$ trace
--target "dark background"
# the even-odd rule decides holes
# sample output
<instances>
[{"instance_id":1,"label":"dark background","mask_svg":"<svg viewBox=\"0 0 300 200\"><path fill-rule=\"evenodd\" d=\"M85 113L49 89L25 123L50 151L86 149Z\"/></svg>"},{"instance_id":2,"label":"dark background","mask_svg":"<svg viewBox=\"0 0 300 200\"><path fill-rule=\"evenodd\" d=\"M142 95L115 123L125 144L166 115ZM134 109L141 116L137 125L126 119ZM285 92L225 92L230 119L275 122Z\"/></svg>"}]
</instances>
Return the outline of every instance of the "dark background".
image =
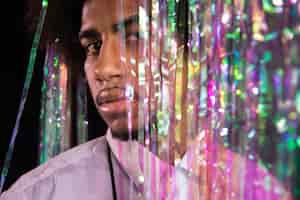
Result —
<instances>
[{"instance_id":1,"label":"dark background","mask_svg":"<svg viewBox=\"0 0 300 200\"><path fill-rule=\"evenodd\" d=\"M10 4L6 1L2 8L7 8L6 13L2 12L2 45L1 80L0 84L1 98L0 104L2 109L1 120L0 151L0 166L2 170L3 163L8 146L10 138L15 122L22 89L25 77L26 67L33 34L31 32L33 24L29 21L26 26L25 14L28 10L29 2L25 1L15 2L15 5ZM28 101L25 107L24 115L21 121L21 127L16 142L15 149L9 172L4 190L22 174L36 166L37 162L37 153L38 129L39 101L37 97L40 93L39 83L31 85ZM33 78L33 83L38 83L40 79L41 70L37 70L35 76Z\"/></svg>"},{"instance_id":2,"label":"dark background","mask_svg":"<svg viewBox=\"0 0 300 200\"><path fill-rule=\"evenodd\" d=\"M41 5L41 1L37 0L22 0L18 1L5 2L2 5L6 12L2 12L2 21L1 25L2 38L1 45L2 47L1 56L0 101L1 110L0 153L0 170L2 170L3 164L12 132L16 119L22 91L24 84L27 67L34 34L40 13ZM80 3L74 3L71 1L63 1L49 0L50 2L40 45L38 51L35 68L28 97L22 117L11 163L4 187L4 191L19 178L23 174L34 168L38 165L38 145L40 132L39 129L40 104L41 90L43 70L42 68L44 60L45 50L45 40L52 40L58 36L63 39L68 38L65 42L66 48L77 48L80 55L79 43L77 41L77 33L79 29ZM93 106L90 97L88 100L89 140L105 133L106 126L103 121L99 117ZM82 70L74 70L74 73L82 73Z\"/></svg>"}]
</instances>

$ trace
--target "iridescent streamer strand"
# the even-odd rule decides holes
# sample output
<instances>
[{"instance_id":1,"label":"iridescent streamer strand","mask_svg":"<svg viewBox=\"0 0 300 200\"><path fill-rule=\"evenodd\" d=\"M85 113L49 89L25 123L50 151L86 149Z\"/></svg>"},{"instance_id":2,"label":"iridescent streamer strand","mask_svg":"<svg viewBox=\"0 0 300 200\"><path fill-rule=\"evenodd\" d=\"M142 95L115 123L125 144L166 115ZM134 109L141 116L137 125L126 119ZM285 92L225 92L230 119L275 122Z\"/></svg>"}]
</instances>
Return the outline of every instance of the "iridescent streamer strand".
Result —
<instances>
[{"instance_id":1,"label":"iridescent streamer strand","mask_svg":"<svg viewBox=\"0 0 300 200\"><path fill-rule=\"evenodd\" d=\"M30 54L29 64L28 65L25 79L25 83L23 89L21 99L17 116L15 125L12 134L7 153L6 154L4 163L3 168L1 173L0 188L0 193L1 193L5 182L6 176L7 176L13 154L15 143L16 138L18 133L20 122L24 108L27 98L33 73L36 59L37 52L40 40L47 11L48 6L48 2L49 1L45 0L42 3L42 8L39 19L36 32L35 33L33 42Z\"/></svg>"}]
</instances>

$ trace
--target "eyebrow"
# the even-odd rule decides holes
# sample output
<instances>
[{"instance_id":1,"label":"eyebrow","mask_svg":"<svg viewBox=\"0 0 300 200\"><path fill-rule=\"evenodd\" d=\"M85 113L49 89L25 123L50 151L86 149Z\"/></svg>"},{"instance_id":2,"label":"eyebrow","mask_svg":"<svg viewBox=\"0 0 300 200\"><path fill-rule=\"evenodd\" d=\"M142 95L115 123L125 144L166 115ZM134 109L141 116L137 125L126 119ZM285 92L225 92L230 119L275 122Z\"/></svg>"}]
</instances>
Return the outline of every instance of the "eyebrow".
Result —
<instances>
[{"instance_id":1,"label":"eyebrow","mask_svg":"<svg viewBox=\"0 0 300 200\"><path fill-rule=\"evenodd\" d=\"M113 32L118 32L126 27L127 27L133 24L137 24L138 23L138 19L139 19L138 15L134 15L132 16L131 16L122 21L112 25L112 28Z\"/></svg>"},{"instance_id":2,"label":"eyebrow","mask_svg":"<svg viewBox=\"0 0 300 200\"><path fill-rule=\"evenodd\" d=\"M130 25L138 23L138 15L132 15L124 20L117 23L113 24L111 28L112 28L113 32L118 32L125 28L126 27L130 26ZM96 29L92 28L93 29L83 30L85 31L80 31L78 35L79 35L79 40L82 40L84 38L99 38L101 35Z\"/></svg>"},{"instance_id":3,"label":"eyebrow","mask_svg":"<svg viewBox=\"0 0 300 200\"><path fill-rule=\"evenodd\" d=\"M82 40L84 38L98 38L102 35L95 29L90 29L88 30L80 31L79 34L79 40Z\"/></svg>"}]
</instances>

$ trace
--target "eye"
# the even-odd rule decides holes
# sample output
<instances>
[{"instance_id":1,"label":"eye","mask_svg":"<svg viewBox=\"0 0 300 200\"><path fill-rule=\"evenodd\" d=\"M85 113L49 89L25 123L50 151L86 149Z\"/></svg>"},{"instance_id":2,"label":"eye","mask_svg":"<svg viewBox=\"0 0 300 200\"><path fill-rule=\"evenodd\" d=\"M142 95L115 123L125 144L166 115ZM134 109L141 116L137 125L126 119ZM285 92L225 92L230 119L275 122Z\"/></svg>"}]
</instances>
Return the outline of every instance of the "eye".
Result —
<instances>
[{"instance_id":1,"label":"eye","mask_svg":"<svg viewBox=\"0 0 300 200\"><path fill-rule=\"evenodd\" d=\"M87 56L94 56L99 54L102 44L102 41L100 40L95 40L91 42L86 45L85 50Z\"/></svg>"}]
</instances>

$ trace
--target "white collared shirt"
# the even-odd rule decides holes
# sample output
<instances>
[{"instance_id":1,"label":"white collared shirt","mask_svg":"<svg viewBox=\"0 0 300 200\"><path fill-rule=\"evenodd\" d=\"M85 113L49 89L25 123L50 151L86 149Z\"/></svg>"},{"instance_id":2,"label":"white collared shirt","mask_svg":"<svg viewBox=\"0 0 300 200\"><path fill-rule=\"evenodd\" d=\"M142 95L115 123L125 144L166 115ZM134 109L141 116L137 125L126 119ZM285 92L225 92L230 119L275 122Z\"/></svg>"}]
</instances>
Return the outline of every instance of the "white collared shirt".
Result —
<instances>
[{"instance_id":1,"label":"white collared shirt","mask_svg":"<svg viewBox=\"0 0 300 200\"><path fill-rule=\"evenodd\" d=\"M123 141L113 138L109 130L106 137L112 151L132 181L140 190L143 193L144 199L166 199L177 200L224 199L236 200L245 199L286 199L290 199L291 197L277 180L264 168L253 161L248 160L240 155L229 150L221 146L214 146L214 153L207 151L207 142L205 134L196 139L190 146L182 158L176 166L170 165L157 157L137 141ZM265 186L267 181L270 186Z\"/></svg>"},{"instance_id":2,"label":"white collared shirt","mask_svg":"<svg viewBox=\"0 0 300 200\"><path fill-rule=\"evenodd\" d=\"M0 200L63 200L67 199L78 200L87 199L85 200L112 199L112 188L110 170L107 155L107 141L113 153L112 166L113 166L118 200L133 200L137 199L154 200L187 200L199 199L250 200L254 199L275 200L284 200L291 199L289 193L268 172L254 161L250 161L227 149L218 146L207 151L207 140L195 140L195 144L191 144L183 158L175 167L166 163L135 141L121 141L112 138L109 132L106 137L101 137L63 153L24 175L7 191L0 196Z\"/></svg>"}]
</instances>

